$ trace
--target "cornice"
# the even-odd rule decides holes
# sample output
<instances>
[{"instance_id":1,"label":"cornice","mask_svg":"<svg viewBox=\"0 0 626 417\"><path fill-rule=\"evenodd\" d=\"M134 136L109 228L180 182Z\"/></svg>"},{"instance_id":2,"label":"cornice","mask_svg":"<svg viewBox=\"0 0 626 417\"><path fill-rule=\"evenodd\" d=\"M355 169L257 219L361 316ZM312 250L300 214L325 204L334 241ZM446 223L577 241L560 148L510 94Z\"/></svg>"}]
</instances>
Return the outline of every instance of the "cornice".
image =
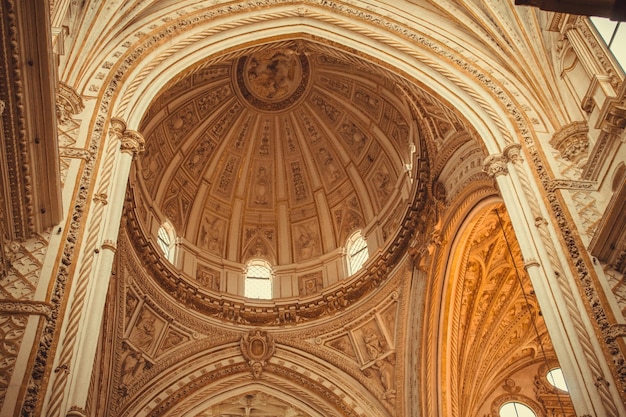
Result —
<instances>
[{"instance_id":1,"label":"cornice","mask_svg":"<svg viewBox=\"0 0 626 417\"><path fill-rule=\"evenodd\" d=\"M369 262L365 269L351 278L314 296L308 297L304 300L276 300L263 306L247 304L243 298L228 294L219 293L199 287L192 278L176 270L164 259L159 250L152 243L152 238L146 236L133 200L134 189L130 186L125 211L125 227L134 250L140 259L147 260L142 264L146 272L161 288L179 301L195 311L223 321L242 325L261 326L279 326L312 321L333 315L362 299L388 280L389 272L393 270L406 252L410 242L417 230L426 230L428 218L422 214L428 200L426 186L428 180L426 170L420 170L422 178L418 178L413 200L406 210L398 232L374 261Z\"/></svg>"}]
</instances>

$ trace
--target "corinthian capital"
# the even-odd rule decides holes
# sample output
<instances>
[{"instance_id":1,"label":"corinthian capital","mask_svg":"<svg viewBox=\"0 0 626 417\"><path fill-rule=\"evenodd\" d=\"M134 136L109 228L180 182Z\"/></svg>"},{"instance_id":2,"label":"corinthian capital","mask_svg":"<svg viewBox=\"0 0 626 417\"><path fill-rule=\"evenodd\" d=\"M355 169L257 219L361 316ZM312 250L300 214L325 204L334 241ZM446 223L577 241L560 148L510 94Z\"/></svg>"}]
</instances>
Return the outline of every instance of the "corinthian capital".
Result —
<instances>
[{"instance_id":1,"label":"corinthian capital","mask_svg":"<svg viewBox=\"0 0 626 417\"><path fill-rule=\"evenodd\" d=\"M120 140L120 148L123 153L127 153L133 155L143 152L145 145L145 140L139 132L132 130L128 130L125 122L119 118L111 118L110 125L109 134L116 137Z\"/></svg>"},{"instance_id":2,"label":"corinthian capital","mask_svg":"<svg viewBox=\"0 0 626 417\"><path fill-rule=\"evenodd\" d=\"M484 161L484 170L488 175L492 177L496 177L500 175L508 175L508 169L507 164L508 158L501 154L496 154L494 155L489 155Z\"/></svg>"}]
</instances>

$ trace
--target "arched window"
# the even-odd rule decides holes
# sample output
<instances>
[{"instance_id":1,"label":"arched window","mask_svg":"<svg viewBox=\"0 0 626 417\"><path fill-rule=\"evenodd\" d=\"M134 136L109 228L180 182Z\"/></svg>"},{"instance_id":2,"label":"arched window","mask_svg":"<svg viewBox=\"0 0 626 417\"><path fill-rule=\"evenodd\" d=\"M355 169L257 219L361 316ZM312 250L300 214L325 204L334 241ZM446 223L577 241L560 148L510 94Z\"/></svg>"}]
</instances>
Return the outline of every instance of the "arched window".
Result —
<instances>
[{"instance_id":1,"label":"arched window","mask_svg":"<svg viewBox=\"0 0 626 417\"><path fill-rule=\"evenodd\" d=\"M501 417L536 417L535 412L530 408L524 404L519 402L507 402L500 408L499 415Z\"/></svg>"},{"instance_id":2,"label":"arched window","mask_svg":"<svg viewBox=\"0 0 626 417\"><path fill-rule=\"evenodd\" d=\"M568 390L561 368L555 368L546 373L546 378L550 384L556 388L564 391L568 391Z\"/></svg>"},{"instance_id":3,"label":"arched window","mask_svg":"<svg viewBox=\"0 0 626 417\"><path fill-rule=\"evenodd\" d=\"M175 231L172 225L166 220L160 227L157 234L157 242L159 246L168 260L173 263L174 261L176 236Z\"/></svg>"},{"instance_id":4,"label":"arched window","mask_svg":"<svg viewBox=\"0 0 626 417\"><path fill-rule=\"evenodd\" d=\"M366 242L359 230L350 236L346 245L347 249L348 272L350 276L362 268L363 264L367 261L369 254Z\"/></svg>"},{"instance_id":5,"label":"arched window","mask_svg":"<svg viewBox=\"0 0 626 417\"><path fill-rule=\"evenodd\" d=\"M245 277L244 292L245 297L259 299L272 299L272 271L270 266L267 262L257 259L256 260L252 260L248 263Z\"/></svg>"}]
</instances>

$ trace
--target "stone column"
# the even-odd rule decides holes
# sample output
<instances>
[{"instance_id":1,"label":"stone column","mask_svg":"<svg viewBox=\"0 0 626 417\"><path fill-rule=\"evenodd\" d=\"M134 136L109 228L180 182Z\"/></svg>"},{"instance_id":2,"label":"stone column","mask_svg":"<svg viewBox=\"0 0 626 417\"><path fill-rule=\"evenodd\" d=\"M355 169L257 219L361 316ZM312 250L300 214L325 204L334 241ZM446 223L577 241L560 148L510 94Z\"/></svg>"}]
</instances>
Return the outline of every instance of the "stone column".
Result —
<instances>
[{"instance_id":1,"label":"stone column","mask_svg":"<svg viewBox=\"0 0 626 417\"><path fill-rule=\"evenodd\" d=\"M126 129L126 125L122 120L114 118L110 122L109 136L98 174L98 178L83 239L77 270L74 274L70 308L64 318L64 327L57 355L55 372L51 381L44 406L45 414L49 416L86 416L86 406L90 381L97 349L98 337L102 323L105 302L111 274L127 184L133 157L144 150L144 138L137 132Z\"/></svg>"},{"instance_id":2,"label":"stone column","mask_svg":"<svg viewBox=\"0 0 626 417\"><path fill-rule=\"evenodd\" d=\"M116 158L115 169L111 179L108 197L104 195L99 203L107 205L102 233L99 239L101 243L99 248L94 251L98 257L94 267L94 273L92 277L92 286L88 301L85 306L85 318L83 325L84 330L78 343L69 394L67 416L86 417L85 411L91 376L93 369L98 340L98 335L101 329L103 312L116 249L116 245L123 209L125 194L132 161L137 154L143 151L145 141L140 133L126 129L125 123L119 119L111 119L111 132L120 142L119 151Z\"/></svg>"},{"instance_id":3,"label":"stone column","mask_svg":"<svg viewBox=\"0 0 626 417\"><path fill-rule=\"evenodd\" d=\"M530 168L521 157L519 145L511 145L504 149L504 154L491 155L485 159L485 172L494 177L506 206L520 246L526 269L531 281L556 353L564 373L575 409L578 416L607 416L616 417L626 415L625 409L594 330L574 278L576 272L569 267L566 256L558 243L560 239L542 198L543 194L533 179Z\"/></svg>"}]
</instances>

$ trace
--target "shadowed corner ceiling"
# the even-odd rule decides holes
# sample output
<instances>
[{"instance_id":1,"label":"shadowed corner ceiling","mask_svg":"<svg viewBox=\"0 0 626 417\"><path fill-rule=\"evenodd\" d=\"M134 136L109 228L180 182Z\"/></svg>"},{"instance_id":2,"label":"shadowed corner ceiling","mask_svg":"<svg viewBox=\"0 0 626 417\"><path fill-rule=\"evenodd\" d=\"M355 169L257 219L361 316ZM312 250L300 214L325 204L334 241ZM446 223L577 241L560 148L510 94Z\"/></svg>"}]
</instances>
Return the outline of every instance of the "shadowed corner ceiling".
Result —
<instances>
[{"instance_id":1,"label":"shadowed corner ceiling","mask_svg":"<svg viewBox=\"0 0 626 417\"><path fill-rule=\"evenodd\" d=\"M419 136L406 98L390 73L362 60L312 42L300 40L280 42L249 49L207 62L180 75L153 101L140 126L146 140L146 152L140 156L139 175L145 206L158 208L157 218L171 222L184 243L193 245L206 255L215 259L243 263L252 258L264 258L274 266L318 262L344 246L348 236L356 230L365 229L372 250L380 248L397 232L416 174L413 154L420 149Z\"/></svg>"}]
</instances>

